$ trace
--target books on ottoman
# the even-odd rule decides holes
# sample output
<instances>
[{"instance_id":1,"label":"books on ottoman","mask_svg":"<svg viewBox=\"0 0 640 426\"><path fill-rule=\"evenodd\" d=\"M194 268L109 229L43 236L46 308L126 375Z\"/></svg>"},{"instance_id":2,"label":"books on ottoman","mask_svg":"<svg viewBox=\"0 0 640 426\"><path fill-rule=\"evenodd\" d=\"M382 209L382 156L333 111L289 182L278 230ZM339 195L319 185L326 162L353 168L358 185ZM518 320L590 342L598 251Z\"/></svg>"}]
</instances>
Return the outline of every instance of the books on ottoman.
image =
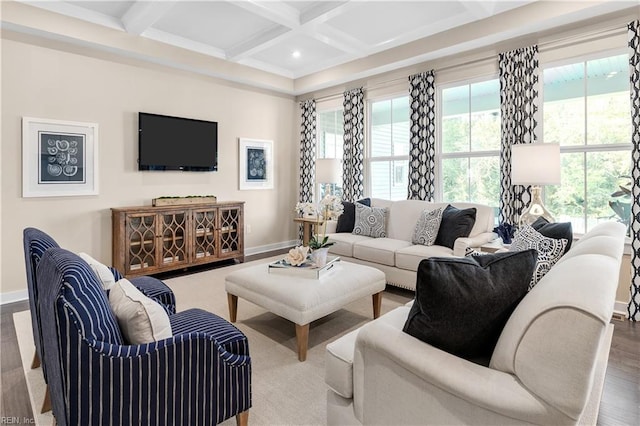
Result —
<instances>
[{"instance_id":1,"label":"books on ottoman","mask_svg":"<svg viewBox=\"0 0 640 426\"><path fill-rule=\"evenodd\" d=\"M269 273L293 276L298 276L301 278L318 279L333 269L338 261L340 261L340 256L328 256L326 265L323 267L317 267L314 263L309 260L298 266L294 266L285 261L285 259L281 259L268 265L268 271Z\"/></svg>"}]
</instances>

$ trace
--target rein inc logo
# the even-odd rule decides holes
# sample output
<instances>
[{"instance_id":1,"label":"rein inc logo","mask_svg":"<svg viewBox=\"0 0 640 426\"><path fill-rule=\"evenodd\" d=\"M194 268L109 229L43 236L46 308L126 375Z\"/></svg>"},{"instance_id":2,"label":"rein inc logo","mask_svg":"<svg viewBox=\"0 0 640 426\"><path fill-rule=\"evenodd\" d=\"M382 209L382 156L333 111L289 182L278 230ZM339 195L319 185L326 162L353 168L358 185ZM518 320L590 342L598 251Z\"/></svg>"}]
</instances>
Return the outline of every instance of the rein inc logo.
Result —
<instances>
[{"instance_id":1,"label":"rein inc logo","mask_svg":"<svg viewBox=\"0 0 640 426\"><path fill-rule=\"evenodd\" d=\"M35 419L29 417L7 416L0 416L0 424L35 424Z\"/></svg>"}]
</instances>

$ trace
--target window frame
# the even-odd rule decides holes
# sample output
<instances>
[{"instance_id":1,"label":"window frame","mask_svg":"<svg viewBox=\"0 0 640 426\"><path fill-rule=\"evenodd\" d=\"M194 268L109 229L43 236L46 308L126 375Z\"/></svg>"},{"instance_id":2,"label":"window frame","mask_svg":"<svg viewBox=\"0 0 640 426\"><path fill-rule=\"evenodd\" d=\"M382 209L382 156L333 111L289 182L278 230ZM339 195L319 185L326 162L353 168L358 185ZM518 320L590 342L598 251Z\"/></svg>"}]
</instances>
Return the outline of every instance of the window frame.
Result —
<instances>
[{"instance_id":1,"label":"window frame","mask_svg":"<svg viewBox=\"0 0 640 426\"><path fill-rule=\"evenodd\" d=\"M365 131L364 169L365 181L365 196L372 197L372 162L385 161L391 162L398 161L407 161L407 180L409 176L410 144L411 133L409 128L409 149L407 154L402 156L386 156L372 157L372 133L371 129L372 121L372 107L374 103L387 101L405 97L409 100L409 108L410 106L410 93L398 91L380 96L372 97L367 99L366 106L365 121L364 125ZM389 189L400 186L395 184L395 177L394 175ZM408 120L410 125L411 118L409 114ZM408 195L408 186L405 189ZM395 172L395 166L393 171Z\"/></svg>"},{"instance_id":2,"label":"window frame","mask_svg":"<svg viewBox=\"0 0 640 426\"><path fill-rule=\"evenodd\" d=\"M436 134L435 161L436 165L435 172L436 176L435 183L435 200L443 203L444 189L443 168L442 164L444 159L458 159L462 158L467 159L485 157L496 157L500 160L501 150L501 139L497 150L469 151L463 152L443 153L443 136L442 132L443 108L442 104L443 100L443 91L450 88L464 86L470 86L473 84L495 79L499 80L499 73L492 73L466 79L440 84L436 84L435 102L436 108ZM471 177L469 173L467 179L469 185L471 182Z\"/></svg>"},{"instance_id":3,"label":"window frame","mask_svg":"<svg viewBox=\"0 0 640 426\"><path fill-rule=\"evenodd\" d=\"M583 207L584 213L582 217L585 225L585 232L574 232L574 235L578 238L589 231L588 224L588 199L587 186L588 182L587 157L587 153L616 152L627 151L630 157L633 147L631 140L627 143L607 144L586 144L588 136L587 132L588 128L588 102L584 103L584 131L585 139L582 145L563 145L559 143L560 147L560 155L567 154L582 154L584 167L583 180L584 184L582 194L585 200ZM539 64L539 98L540 100L538 112L539 116L539 124L536 130L536 140L544 142L544 108L545 104L544 97L544 70L578 63L582 63L586 64L586 62L613 56L628 55L627 48L617 48L613 49L607 49L582 55L578 55ZM588 79L584 78L584 100L588 97L587 85ZM546 202L546 191L543 187L542 196ZM631 122L629 125L631 131ZM627 242L629 238L627 235Z\"/></svg>"}]
</instances>

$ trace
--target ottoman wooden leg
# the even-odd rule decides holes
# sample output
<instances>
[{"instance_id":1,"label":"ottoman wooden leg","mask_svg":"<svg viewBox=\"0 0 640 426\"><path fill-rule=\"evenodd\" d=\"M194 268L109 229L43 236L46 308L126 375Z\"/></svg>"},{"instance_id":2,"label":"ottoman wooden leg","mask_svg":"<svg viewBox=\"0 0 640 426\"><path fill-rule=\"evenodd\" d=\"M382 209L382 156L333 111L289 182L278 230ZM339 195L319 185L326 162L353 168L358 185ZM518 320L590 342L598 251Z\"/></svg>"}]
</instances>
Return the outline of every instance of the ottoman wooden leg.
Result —
<instances>
[{"instance_id":1,"label":"ottoman wooden leg","mask_svg":"<svg viewBox=\"0 0 640 426\"><path fill-rule=\"evenodd\" d=\"M235 323L237 318L237 307L238 297L229 293L227 293L228 299L228 303L230 319L230 322Z\"/></svg>"},{"instance_id":2,"label":"ottoman wooden leg","mask_svg":"<svg viewBox=\"0 0 640 426\"><path fill-rule=\"evenodd\" d=\"M372 295L373 309L373 315L374 319L378 318L380 314L382 297L382 292L378 292L378 293Z\"/></svg>"},{"instance_id":3,"label":"ottoman wooden leg","mask_svg":"<svg viewBox=\"0 0 640 426\"><path fill-rule=\"evenodd\" d=\"M301 325L295 324L296 330L297 347L298 353L298 357L299 361L303 362L306 360L308 344L309 324Z\"/></svg>"}]
</instances>

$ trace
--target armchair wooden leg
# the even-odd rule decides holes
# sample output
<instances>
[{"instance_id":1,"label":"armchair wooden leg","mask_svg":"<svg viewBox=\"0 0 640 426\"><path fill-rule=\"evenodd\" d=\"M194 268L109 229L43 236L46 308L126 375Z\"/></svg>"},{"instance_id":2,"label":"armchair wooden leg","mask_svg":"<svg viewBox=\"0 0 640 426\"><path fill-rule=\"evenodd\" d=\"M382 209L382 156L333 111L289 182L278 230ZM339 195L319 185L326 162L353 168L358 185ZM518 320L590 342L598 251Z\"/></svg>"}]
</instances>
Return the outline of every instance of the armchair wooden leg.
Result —
<instances>
[{"instance_id":1,"label":"armchair wooden leg","mask_svg":"<svg viewBox=\"0 0 640 426\"><path fill-rule=\"evenodd\" d=\"M248 426L249 409L245 411L240 413L236 415L236 422L237 426Z\"/></svg>"},{"instance_id":2,"label":"armchair wooden leg","mask_svg":"<svg viewBox=\"0 0 640 426\"><path fill-rule=\"evenodd\" d=\"M37 352L34 352L34 356L32 361L31 368L32 369L38 368L41 364Z\"/></svg>"},{"instance_id":3,"label":"armchair wooden leg","mask_svg":"<svg viewBox=\"0 0 640 426\"><path fill-rule=\"evenodd\" d=\"M41 413L45 413L46 412L51 411L52 407L51 399L48 385L46 385L46 388L45 395L41 411Z\"/></svg>"}]
</instances>

